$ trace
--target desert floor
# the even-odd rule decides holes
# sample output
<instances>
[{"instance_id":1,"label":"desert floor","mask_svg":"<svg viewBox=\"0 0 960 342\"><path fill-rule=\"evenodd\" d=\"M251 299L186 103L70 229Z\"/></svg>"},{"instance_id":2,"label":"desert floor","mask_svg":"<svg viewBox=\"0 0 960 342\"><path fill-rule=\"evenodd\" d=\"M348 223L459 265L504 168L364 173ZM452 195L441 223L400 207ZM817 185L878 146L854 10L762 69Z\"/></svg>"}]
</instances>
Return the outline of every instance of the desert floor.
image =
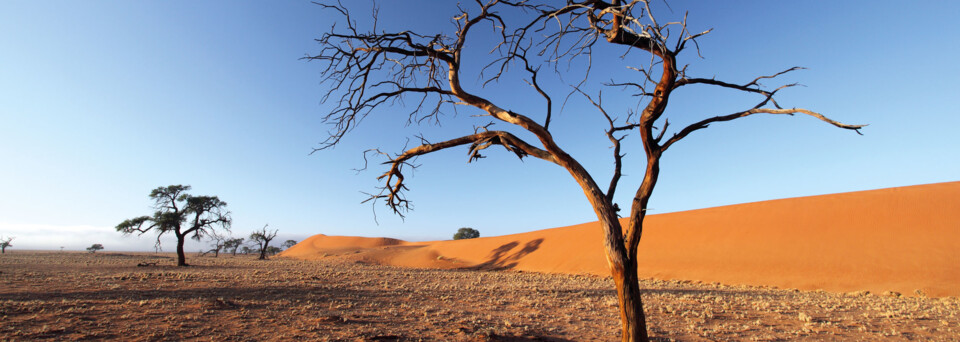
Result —
<instances>
[{"instance_id":1,"label":"desert floor","mask_svg":"<svg viewBox=\"0 0 960 342\"><path fill-rule=\"evenodd\" d=\"M0 340L23 341L46 340L177 340L466 341L617 341L619 324L613 283L609 278L507 271L413 269L364 264L339 256L308 261L277 258L260 262L252 256L187 257L191 267L177 268L171 254L29 252L12 250L0 256ZM954 297L934 298L885 294L809 292L796 290L651 280L641 282L651 335L660 341L743 340L960 340L960 300ZM156 262L156 266L137 267L144 262Z\"/></svg>"}]
</instances>

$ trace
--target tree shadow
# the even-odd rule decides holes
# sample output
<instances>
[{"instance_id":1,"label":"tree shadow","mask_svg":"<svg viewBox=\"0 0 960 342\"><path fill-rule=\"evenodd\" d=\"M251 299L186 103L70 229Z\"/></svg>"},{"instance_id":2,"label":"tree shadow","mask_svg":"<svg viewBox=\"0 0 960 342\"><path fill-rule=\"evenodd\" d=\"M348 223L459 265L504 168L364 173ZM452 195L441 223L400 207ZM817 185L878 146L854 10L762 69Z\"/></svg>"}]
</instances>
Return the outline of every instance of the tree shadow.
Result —
<instances>
[{"instance_id":1,"label":"tree shadow","mask_svg":"<svg viewBox=\"0 0 960 342\"><path fill-rule=\"evenodd\" d=\"M575 340L573 340L555 337L543 336L508 336L492 335L487 337L487 341L508 342L529 342L538 341L561 342L571 342Z\"/></svg>"},{"instance_id":2,"label":"tree shadow","mask_svg":"<svg viewBox=\"0 0 960 342\"><path fill-rule=\"evenodd\" d=\"M520 245L520 242L514 241L503 245L491 251L487 261L477 265L465 268L473 270L507 270L515 268L519 260L533 252L539 249L544 240L542 237L528 242L521 248L514 253L510 254L516 247Z\"/></svg>"},{"instance_id":3,"label":"tree shadow","mask_svg":"<svg viewBox=\"0 0 960 342\"><path fill-rule=\"evenodd\" d=\"M784 290L776 290L745 288L741 289L733 288L718 288L714 289L706 288L682 288L644 287L643 283L640 290L642 294L670 295L677 296L692 295L690 296L700 297L709 295L713 296L724 297L730 296L737 297L752 297L757 298L762 297L780 300L789 300L794 297L798 297L798 293Z\"/></svg>"},{"instance_id":4,"label":"tree shadow","mask_svg":"<svg viewBox=\"0 0 960 342\"><path fill-rule=\"evenodd\" d=\"M71 291L26 291L0 294L0 301L49 301L54 300L79 301L117 301L121 302L145 300L201 300L222 298L232 301L242 301L256 304L242 305L249 308L265 306L260 302L287 300L291 298L308 298L312 300L325 301L348 299L359 296L372 297L369 291L350 290L341 288L329 289L317 286L299 285L284 285L282 286L266 286L252 287L230 286L199 288L180 288L158 289L151 288L133 289L128 288L112 289L78 289Z\"/></svg>"}]
</instances>

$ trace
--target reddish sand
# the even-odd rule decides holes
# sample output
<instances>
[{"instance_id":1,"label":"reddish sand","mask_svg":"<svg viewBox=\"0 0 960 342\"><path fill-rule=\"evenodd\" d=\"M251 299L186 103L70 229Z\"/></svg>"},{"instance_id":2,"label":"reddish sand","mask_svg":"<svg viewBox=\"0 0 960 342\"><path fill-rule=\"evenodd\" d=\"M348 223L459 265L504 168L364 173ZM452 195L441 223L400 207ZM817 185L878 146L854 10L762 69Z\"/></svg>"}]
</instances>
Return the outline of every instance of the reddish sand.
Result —
<instances>
[{"instance_id":1,"label":"reddish sand","mask_svg":"<svg viewBox=\"0 0 960 342\"><path fill-rule=\"evenodd\" d=\"M648 216L641 244L640 276L664 279L682 279L731 284L763 285L811 290L818 289L841 292L867 290L877 293L892 291L913 295L917 289L930 296L960 296L960 181L925 185L767 201ZM392 239L316 235L287 250L282 256L309 259L354 253L359 260L401 266L453 268L466 267L511 269L540 272L609 275L603 252L599 224L593 222L578 225L511 235L454 241L408 242Z\"/></svg>"}]
</instances>

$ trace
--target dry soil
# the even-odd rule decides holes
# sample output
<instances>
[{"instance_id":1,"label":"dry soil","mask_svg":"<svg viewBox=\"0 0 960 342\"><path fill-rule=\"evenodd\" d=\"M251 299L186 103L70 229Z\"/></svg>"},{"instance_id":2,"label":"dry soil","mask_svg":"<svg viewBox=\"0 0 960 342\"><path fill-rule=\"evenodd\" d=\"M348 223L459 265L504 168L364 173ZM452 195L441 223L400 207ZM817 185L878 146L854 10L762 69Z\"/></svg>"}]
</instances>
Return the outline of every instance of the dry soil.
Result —
<instances>
[{"instance_id":1,"label":"dry soil","mask_svg":"<svg viewBox=\"0 0 960 342\"><path fill-rule=\"evenodd\" d=\"M0 256L0 341L70 340L229 341L293 340L362 341L617 341L619 325L612 280L605 277L545 274L511 271L414 269L367 264L341 255L314 260L273 259L259 262L254 256L187 257L191 267L177 268L171 254L27 252L14 250ZM753 340L760 341L807 340L960 340L960 303L955 297L929 298L912 294L831 293L686 282L644 280L641 284L652 337L661 341ZM157 263L153 266L137 267L138 263Z\"/></svg>"}]
</instances>

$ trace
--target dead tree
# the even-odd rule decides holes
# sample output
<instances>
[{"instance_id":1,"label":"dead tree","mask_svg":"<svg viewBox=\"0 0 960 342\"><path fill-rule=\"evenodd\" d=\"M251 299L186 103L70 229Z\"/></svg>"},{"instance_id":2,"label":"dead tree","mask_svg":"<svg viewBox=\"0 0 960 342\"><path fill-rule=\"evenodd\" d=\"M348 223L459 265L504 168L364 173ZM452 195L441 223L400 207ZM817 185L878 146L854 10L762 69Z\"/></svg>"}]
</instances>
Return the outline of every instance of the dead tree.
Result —
<instances>
[{"instance_id":1,"label":"dead tree","mask_svg":"<svg viewBox=\"0 0 960 342\"><path fill-rule=\"evenodd\" d=\"M253 232L249 237L251 242L257 244L259 251L259 260L265 260L269 251L269 244L276 236L279 230L275 230L271 232L267 229L268 225L265 225L261 230Z\"/></svg>"},{"instance_id":2,"label":"dead tree","mask_svg":"<svg viewBox=\"0 0 960 342\"><path fill-rule=\"evenodd\" d=\"M210 247L212 248L204 253L214 253L214 257L218 257L221 250L227 247L227 243L230 239L229 237L215 231L214 231L209 235L210 241Z\"/></svg>"},{"instance_id":3,"label":"dead tree","mask_svg":"<svg viewBox=\"0 0 960 342\"><path fill-rule=\"evenodd\" d=\"M361 29L344 4L319 4L342 18L318 40L323 50L305 59L322 63L324 80L331 90L322 98L336 107L323 118L334 127L318 151L335 145L363 119L380 109L410 103L408 122L437 121L442 112L454 107L471 107L491 123L477 123L472 134L432 143L419 136L422 144L393 155L376 150L370 150L386 158L387 171L378 178L383 184L378 193L371 194L369 201L383 201L395 213L401 216L412 207L405 195L405 172L413 168L416 157L454 147L468 146L469 162L483 157L480 152L497 144L520 158L531 156L565 168L582 189L600 223L607 260L618 292L623 341L648 341L637 274L637 256L648 202L658 179L661 156L674 144L709 125L760 114L783 115L802 114L857 133L864 126L844 124L808 109L781 107L774 95L796 84L787 84L770 90L759 83L799 69L795 67L740 83L691 76L676 61L681 52L700 51L696 41L711 31L689 31L686 20L666 22L655 16L655 6L644 0L621 1L571 0L560 6L548 1L487 1L453 14L454 33L387 32L376 25L377 9L370 30ZM614 168L606 189L554 139L550 129L557 94L551 95L546 71L552 68L554 76L573 65L587 65L582 75L561 77L580 81L569 85L566 97L575 94L596 109L595 115L605 121L605 136L611 142ZM713 86L757 96L758 101L738 111L707 117L675 130L664 115L672 92L696 86ZM479 78L485 82L501 82L511 72L519 72L531 90L543 98L544 106L541 112L522 113L508 109L497 99L482 97L461 80ZM635 191L625 225L618 219L620 208L614 199L625 163L620 144L629 132L639 135L645 157L635 165L644 169L642 182ZM594 86L590 73L592 61L612 52L622 54L618 60L633 76ZM471 55L470 61L481 60L487 51L496 57L479 74L463 72L465 47L495 37L496 41L481 56ZM603 104L603 89L632 90L637 109L613 112Z\"/></svg>"},{"instance_id":4,"label":"dead tree","mask_svg":"<svg viewBox=\"0 0 960 342\"><path fill-rule=\"evenodd\" d=\"M5 237L0 236L0 254L5 254L5 250L10 247L12 247L12 246L11 242L16 238L12 236L4 238Z\"/></svg>"}]
</instances>

